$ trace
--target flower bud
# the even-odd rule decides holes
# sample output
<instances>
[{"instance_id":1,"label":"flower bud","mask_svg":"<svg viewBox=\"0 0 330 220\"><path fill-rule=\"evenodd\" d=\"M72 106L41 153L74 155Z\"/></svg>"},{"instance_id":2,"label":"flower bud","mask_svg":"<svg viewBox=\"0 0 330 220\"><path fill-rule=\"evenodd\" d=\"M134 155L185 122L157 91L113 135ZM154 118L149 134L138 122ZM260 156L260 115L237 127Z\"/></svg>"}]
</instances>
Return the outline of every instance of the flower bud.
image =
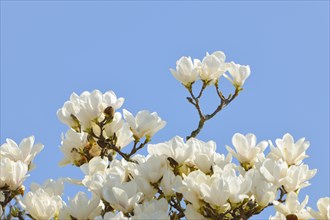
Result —
<instances>
[{"instance_id":1,"label":"flower bud","mask_svg":"<svg viewBox=\"0 0 330 220\"><path fill-rule=\"evenodd\" d=\"M107 106L109 107L105 108L104 113L107 117L112 118L114 117L114 112L115 114L114 109L112 106Z\"/></svg>"}]
</instances>

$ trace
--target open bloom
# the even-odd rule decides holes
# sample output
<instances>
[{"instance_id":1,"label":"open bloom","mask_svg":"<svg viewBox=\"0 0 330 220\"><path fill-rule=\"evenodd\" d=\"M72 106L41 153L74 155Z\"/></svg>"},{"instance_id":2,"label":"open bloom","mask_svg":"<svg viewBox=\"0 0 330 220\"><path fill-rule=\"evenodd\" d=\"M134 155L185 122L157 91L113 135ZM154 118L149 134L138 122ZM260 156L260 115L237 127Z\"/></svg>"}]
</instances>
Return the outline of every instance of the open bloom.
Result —
<instances>
[{"instance_id":1,"label":"open bloom","mask_svg":"<svg viewBox=\"0 0 330 220\"><path fill-rule=\"evenodd\" d=\"M57 195L51 195L49 194L41 188L40 188L33 192L28 192L24 197L21 202L22 206L34 219L38 219L42 220L46 219L50 219L58 215L60 209L62 208L63 204L61 197Z\"/></svg>"},{"instance_id":2,"label":"open bloom","mask_svg":"<svg viewBox=\"0 0 330 220\"><path fill-rule=\"evenodd\" d=\"M323 197L325 198L320 198L317 203L318 212L313 210L309 207L307 209L312 217L318 220L330 219L330 198L328 197Z\"/></svg>"},{"instance_id":3,"label":"open bloom","mask_svg":"<svg viewBox=\"0 0 330 220\"><path fill-rule=\"evenodd\" d=\"M212 165L214 164L214 160L216 155L216 143L213 141L204 142L195 138L191 138L187 141L187 145L192 149L193 153L191 160L194 165L199 169L205 173L209 173L211 170Z\"/></svg>"},{"instance_id":4,"label":"open bloom","mask_svg":"<svg viewBox=\"0 0 330 220\"><path fill-rule=\"evenodd\" d=\"M224 78L225 77L237 88L241 88L244 84L247 78L249 77L250 73L250 67L234 63L235 62L229 62L231 63L227 63L227 71L229 72L230 76L229 76L226 74L224 74Z\"/></svg>"},{"instance_id":5,"label":"open bloom","mask_svg":"<svg viewBox=\"0 0 330 220\"><path fill-rule=\"evenodd\" d=\"M315 175L317 171L316 169L310 171L308 165L302 164L298 166L296 165L292 165L288 170L287 175L281 182L287 192L294 191L301 189L310 185L311 184L307 181L310 179Z\"/></svg>"},{"instance_id":6,"label":"open bloom","mask_svg":"<svg viewBox=\"0 0 330 220\"><path fill-rule=\"evenodd\" d=\"M243 165L247 164L249 167L254 165L253 164L258 160L258 155L263 153L263 152L268 145L267 141L263 141L257 144L257 140L255 135L253 134L249 134L245 135L245 136L239 133L236 133L232 138L232 143L236 150L236 152L231 148L229 146L225 146L229 153L230 153L239 160L239 162Z\"/></svg>"},{"instance_id":7,"label":"open bloom","mask_svg":"<svg viewBox=\"0 0 330 220\"><path fill-rule=\"evenodd\" d=\"M8 158L4 157L0 155L0 188L7 186L10 188L8 189L14 190L18 189L22 184L24 180L29 176L27 174L28 170L28 165L21 161L17 161L17 162L13 161Z\"/></svg>"},{"instance_id":8,"label":"open bloom","mask_svg":"<svg viewBox=\"0 0 330 220\"><path fill-rule=\"evenodd\" d=\"M88 199L87 195L83 192L78 192L73 199L68 198L68 205L64 206L62 210L61 209L60 219L73 219L70 217L72 217L78 220L92 219L96 216L100 214L101 214L102 208L100 198L94 196L92 199Z\"/></svg>"},{"instance_id":9,"label":"open bloom","mask_svg":"<svg viewBox=\"0 0 330 220\"><path fill-rule=\"evenodd\" d=\"M106 108L111 106L114 110L119 109L122 105L125 99L121 98L117 98L116 94L112 91L108 91L103 94L98 90L91 91L91 93L87 91L83 92L80 96L74 93L70 97L70 101L67 101L62 108L57 111L57 116L62 122L75 129L81 125L83 130L89 129L93 126L93 122L96 120L103 119L104 115L104 111Z\"/></svg>"},{"instance_id":10,"label":"open bloom","mask_svg":"<svg viewBox=\"0 0 330 220\"><path fill-rule=\"evenodd\" d=\"M81 154L84 150L84 148L88 145L87 134L85 133L78 133L71 129L66 132L65 136L66 137L62 136L62 140L60 148L64 155L64 157L59 163L60 167L71 163L79 165L83 163L87 162L87 159L82 156Z\"/></svg>"},{"instance_id":11,"label":"open bloom","mask_svg":"<svg viewBox=\"0 0 330 220\"><path fill-rule=\"evenodd\" d=\"M192 61L190 57L186 57L182 56L176 63L176 70L172 69L170 69L171 72L174 77L184 85L187 86L193 83L199 78L199 74L196 68L198 61L196 60L194 60L194 64Z\"/></svg>"},{"instance_id":12,"label":"open bloom","mask_svg":"<svg viewBox=\"0 0 330 220\"><path fill-rule=\"evenodd\" d=\"M184 142L183 138L179 137L180 136L176 136L169 141L162 143L156 144L152 144L148 145L148 150L149 154L153 155L162 156L166 156L167 158L171 158L176 161L178 165L182 165L186 160L190 158L192 154L192 150L191 146L185 143Z\"/></svg>"},{"instance_id":13,"label":"open bloom","mask_svg":"<svg viewBox=\"0 0 330 220\"><path fill-rule=\"evenodd\" d=\"M282 181L286 176L288 171L288 165L282 160L280 160L276 161L268 158L263 161L262 165L260 168L260 172L267 181L272 183L275 185L280 186Z\"/></svg>"},{"instance_id":14,"label":"open bloom","mask_svg":"<svg viewBox=\"0 0 330 220\"><path fill-rule=\"evenodd\" d=\"M308 148L310 144L307 140L306 142L304 138L299 139L295 144L293 137L289 134L288 133L284 135L282 139L277 139L276 142L277 147L274 147L272 143L270 141L270 146L271 150L270 154L268 156L272 158L278 159L282 159L287 162L288 166L295 164L299 165L302 161L303 159L308 157L309 156L305 153Z\"/></svg>"},{"instance_id":15,"label":"open bloom","mask_svg":"<svg viewBox=\"0 0 330 220\"><path fill-rule=\"evenodd\" d=\"M206 55L200 64L199 63L200 69L200 78L205 82L211 82L213 83L217 81L221 75L225 72L226 68L225 59L225 54L221 51L217 51L211 54L207 53Z\"/></svg>"},{"instance_id":16,"label":"open bloom","mask_svg":"<svg viewBox=\"0 0 330 220\"><path fill-rule=\"evenodd\" d=\"M5 143L1 146L0 151L0 155L1 155L10 159L13 161L21 161L29 166L29 170L33 169L35 166L32 162L32 161L37 154L42 150L44 146L41 144L34 144L34 136L29 136L31 137L25 138L21 141L19 145L17 145L14 141L10 139L6 139L7 143Z\"/></svg>"},{"instance_id":17,"label":"open bloom","mask_svg":"<svg viewBox=\"0 0 330 220\"><path fill-rule=\"evenodd\" d=\"M124 108L123 112L125 120L127 121L133 133L135 138L139 139L145 137L149 139L158 131L163 128L166 124L166 122L161 119L156 112L151 113L148 111L144 110L137 113L136 117L133 116L130 112L125 109Z\"/></svg>"},{"instance_id":18,"label":"open bloom","mask_svg":"<svg viewBox=\"0 0 330 220\"><path fill-rule=\"evenodd\" d=\"M114 187L105 187L104 186L102 195L105 200L110 203L111 206L116 209L123 212L123 213L127 213L131 212L134 208L136 204L142 200L143 193L142 192L138 192L138 187L135 181L129 181L131 182L126 182L121 184Z\"/></svg>"},{"instance_id":19,"label":"open bloom","mask_svg":"<svg viewBox=\"0 0 330 220\"><path fill-rule=\"evenodd\" d=\"M286 198L286 202L287 203L283 204L277 201L275 201L273 202L275 210L281 213L289 219L288 216L293 216L293 215L297 217L297 219L302 220L306 220L311 218L311 217L305 208L306 205L308 201L308 196L305 197L304 201L300 204L299 200L298 202L298 197L296 193L294 192L289 192Z\"/></svg>"}]
</instances>

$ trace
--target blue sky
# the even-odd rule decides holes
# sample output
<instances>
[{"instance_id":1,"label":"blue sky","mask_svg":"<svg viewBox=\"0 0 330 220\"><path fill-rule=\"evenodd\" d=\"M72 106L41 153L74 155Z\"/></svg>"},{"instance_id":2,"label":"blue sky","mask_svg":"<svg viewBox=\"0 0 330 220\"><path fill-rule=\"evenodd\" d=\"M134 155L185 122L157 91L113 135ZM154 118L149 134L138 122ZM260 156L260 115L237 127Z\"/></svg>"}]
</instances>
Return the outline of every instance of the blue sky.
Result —
<instances>
[{"instance_id":1,"label":"blue sky","mask_svg":"<svg viewBox=\"0 0 330 220\"><path fill-rule=\"evenodd\" d=\"M312 169L317 168L319 173L311 180L312 185L301 192L301 199L306 194L310 195L309 205L314 207L319 197L329 196L329 10L329 1L281 1L263 2L259 1L207 2L169 1L145 2L69 1L1 1L1 144L9 137L17 141L34 134L37 141L45 144L45 148L35 160L37 167L26 182L26 187L33 181L41 183L46 179L67 176L82 178L82 173L71 165L61 169L56 165L62 157L59 147L62 134L68 129L56 118L56 112L69 97L72 92L80 93L86 90L98 89L102 91L113 90L118 96L126 98L123 107L134 113L144 109L157 112L168 124L153 139L153 143L165 141L176 135L185 136L197 125L197 114L185 99L187 92L170 74L169 68L174 68L176 60L184 55L202 59L206 52L221 50L225 52L228 60L250 65L251 75L238 98L216 117L207 123L199 138L203 140L216 140L219 152L226 153L224 145L231 145L231 138L234 133L255 133L259 140L274 140L289 132L297 139L304 137L312 143L307 153L311 156L306 161ZM210 91L203 102L206 110L212 110L217 101ZM67 194L71 196L78 192L77 188L68 186ZM267 218L274 210L267 210L259 219ZM229 91L230 87L224 83L224 89Z\"/></svg>"}]
</instances>

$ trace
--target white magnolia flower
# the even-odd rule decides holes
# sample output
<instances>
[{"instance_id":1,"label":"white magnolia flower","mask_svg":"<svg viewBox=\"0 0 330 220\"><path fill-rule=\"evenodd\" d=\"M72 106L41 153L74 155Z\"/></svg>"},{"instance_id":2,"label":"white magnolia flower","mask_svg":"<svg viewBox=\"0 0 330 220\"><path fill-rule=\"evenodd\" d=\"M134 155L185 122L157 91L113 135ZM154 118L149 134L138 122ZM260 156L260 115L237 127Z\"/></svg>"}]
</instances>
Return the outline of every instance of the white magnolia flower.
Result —
<instances>
[{"instance_id":1,"label":"white magnolia flower","mask_svg":"<svg viewBox=\"0 0 330 220\"><path fill-rule=\"evenodd\" d=\"M104 172L107 168L109 163L107 158L106 157L102 158L99 156L92 158L89 162L80 166L80 168L85 175L92 175L97 172Z\"/></svg>"},{"instance_id":2,"label":"white magnolia flower","mask_svg":"<svg viewBox=\"0 0 330 220\"><path fill-rule=\"evenodd\" d=\"M265 207L274 200L275 200L277 191L277 187L275 186L271 183L264 180L258 170L254 169L250 169L245 175L245 179L251 179L252 183L251 192L256 201L261 207Z\"/></svg>"},{"instance_id":3,"label":"white magnolia flower","mask_svg":"<svg viewBox=\"0 0 330 220\"><path fill-rule=\"evenodd\" d=\"M83 92L80 96L74 93L70 97L70 101L66 102L62 108L57 111L58 118L64 123L75 129L80 125L82 126L83 130L87 130L91 128L96 120L99 121L104 118L104 111L107 107L111 107L115 110L120 108L124 102L124 98L117 98L116 94L112 91L109 91L103 94L98 90L91 91L91 93L87 91Z\"/></svg>"},{"instance_id":4,"label":"white magnolia flower","mask_svg":"<svg viewBox=\"0 0 330 220\"><path fill-rule=\"evenodd\" d=\"M187 145L190 146L193 152L192 159L191 159L193 164L197 166L197 168L204 172L205 173L209 173L211 170L211 168L214 163L214 158L216 154L215 149L216 151L216 143L213 141L204 142L199 140L195 138L191 138L187 141Z\"/></svg>"},{"instance_id":5,"label":"white magnolia flower","mask_svg":"<svg viewBox=\"0 0 330 220\"><path fill-rule=\"evenodd\" d=\"M305 208L306 205L308 201L308 196L305 197L304 201L300 204L299 200L298 202L298 197L296 193L294 192L289 192L286 197L286 201L285 204L279 203L281 202L275 201L273 202L275 210L281 213L288 218L288 216L293 216L293 215L297 217L297 219L302 220L306 220L311 218L311 217Z\"/></svg>"},{"instance_id":6,"label":"white magnolia flower","mask_svg":"<svg viewBox=\"0 0 330 220\"><path fill-rule=\"evenodd\" d=\"M201 214L190 204L188 204L185 211L184 212L185 216L187 220L206 220L209 219L205 217Z\"/></svg>"},{"instance_id":7,"label":"white magnolia flower","mask_svg":"<svg viewBox=\"0 0 330 220\"><path fill-rule=\"evenodd\" d=\"M202 201L204 198L204 194L207 194L210 198L209 192L207 192L211 190L207 189L203 191L205 191L203 194L201 190L202 184L206 185L204 188L208 187L209 188L211 184L211 180L209 176L199 170L198 170L191 172L187 177L184 173L183 176L184 178L182 186L177 188L176 191L182 193L185 200L189 201L193 206L195 209L199 209L203 205Z\"/></svg>"},{"instance_id":8,"label":"white magnolia flower","mask_svg":"<svg viewBox=\"0 0 330 220\"><path fill-rule=\"evenodd\" d=\"M252 185L252 179L247 179L245 178L241 175L237 176L234 168L226 170L222 173L216 173L215 175L221 176L228 184L229 194L229 201L232 203L239 203L243 201L245 199L249 197L248 194L250 192Z\"/></svg>"},{"instance_id":9,"label":"white magnolia flower","mask_svg":"<svg viewBox=\"0 0 330 220\"><path fill-rule=\"evenodd\" d=\"M100 198L93 196L91 200L90 200L84 192L78 192L73 199L68 198L68 205L64 206L62 210L61 209L60 219L70 219L70 217L72 217L78 220L94 219L96 216L101 214L102 208L102 204L100 200Z\"/></svg>"},{"instance_id":10,"label":"white magnolia flower","mask_svg":"<svg viewBox=\"0 0 330 220\"><path fill-rule=\"evenodd\" d=\"M317 171L316 169L310 171L308 165L302 164L298 166L294 165L292 165L288 170L287 176L281 181L281 182L287 192L295 191L299 189L301 189L310 185L311 184L307 181L310 179L315 175Z\"/></svg>"},{"instance_id":11,"label":"white magnolia flower","mask_svg":"<svg viewBox=\"0 0 330 220\"><path fill-rule=\"evenodd\" d=\"M13 161L21 161L25 163L29 166L29 170L33 169L36 166L31 162L34 158L44 147L42 144L38 143L39 144L34 144L34 140L35 140L34 136L29 136L31 137L25 138L21 141L19 145L17 145L14 141L10 139L6 139L6 143L2 144L0 148L0 155L1 155L10 159Z\"/></svg>"},{"instance_id":12,"label":"white magnolia flower","mask_svg":"<svg viewBox=\"0 0 330 220\"><path fill-rule=\"evenodd\" d=\"M168 203L166 199L162 198L163 199L157 200L153 199L149 201L146 201L141 204L137 205L134 209L134 216L130 219L134 220L143 219L167 219L169 220L170 218L167 212L168 210Z\"/></svg>"},{"instance_id":13,"label":"white magnolia flower","mask_svg":"<svg viewBox=\"0 0 330 220\"><path fill-rule=\"evenodd\" d=\"M116 146L120 148L118 149L121 149L128 145L129 144L134 140L132 131L131 131L129 126L128 123L124 123L124 124L121 129L118 130L116 134L117 139Z\"/></svg>"},{"instance_id":14,"label":"white magnolia flower","mask_svg":"<svg viewBox=\"0 0 330 220\"><path fill-rule=\"evenodd\" d=\"M25 163L21 161L13 161L10 159L6 157L4 157L0 155L0 188L8 186L10 190L15 190L19 188L23 183L23 181L29 176L27 175L28 169L28 165Z\"/></svg>"},{"instance_id":15,"label":"white magnolia flower","mask_svg":"<svg viewBox=\"0 0 330 220\"><path fill-rule=\"evenodd\" d=\"M152 155L149 157L148 157L146 162L138 165L137 168L136 173L132 175L144 177L149 183L156 183L160 180L164 173L168 168L168 164L164 157L160 157Z\"/></svg>"},{"instance_id":16,"label":"white magnolia flower","mask_svg":"<svg viewBox=\"0 0 330 220\"><path fill-rule=\"evenodd\" d=\"M144 197L142 198L145 200L150 200L154 198L155 194L157 194L157 188L152 185L149 181L144 178L146 177L139 176L135 176L134 179L138 187L138 190L136 191L142 192Z\"/></svg>"},{"instance_id":17,"label":"white magnolia flower","mask_svg":"<svg viewBox=\"0 0 330 220\"><path fill-rule=\"evenodd\" d=\"M284 135L282 139L276 139L276 143L277 147L274 147L272 143L270 141L270 145L271 151L269 157L277 159L282 159L287 162L289 166L294 164L299 165L302 161L304 159L308 157L309 156L305 153L308 148L310 144L307 140L306 142L304 138L299 139L295 144L293 137L289 134L288 133Z\"/></svg>"},{"instance_id":18,"label":"white magnolia flower","mask_svg":"<svg viewBox=\"0 0 330 220\"><path fill-rule=\"evenodd\" d=\"M169 141L163 143L155 144L149 144L148 147L148 153L152 155L162 156L166 156L167 158L171 158L175 160L178 164L178 165L182 165L186 160L190 158L193 152L192 151L192 147L184 142L183 138L179 137L180 136L176 136Z\"/></svg>"},{"instance_id":19,"label":"white magnolia flower","mask_svg":"<svg viewBox=\"0 0 330 220\"><path fill-rule=\"evenodd\" d=\"M210 179L210 181L200 183L200 191L202 195L203 200L208 203L213 207L222 212L227 210L230 206L228 202L228 200L231 196L229 184L225 178L224 178L220 175L213 175Z\"/></svg>"},{"instance_id":20,"label":"white magnolia flower","mask_svg":"<svg viewBox=\"0 0 330 220\"><path fill-rule=\"evenodd\" d=\"M183 85L188 86L193 83L199 78L199 74L197 69L196 69L198 61L196 60L194 60L194 64L192 61L190 57L186 57L182 56L176 63L176 70L172 69L170 69L171 72L174 77L183 84Z\"/></svg>"},{"instance_id":21,"label":"white magnolia flower","mask_svg":"<svg viewBox=\"0 0 330 220\"><path fill-rule=\"evenodd\" d=\"M200 65L200 77L203 81L207 82L211 82L213 83L217 81L221 75L223 75L226 69L225 56L225 54L221 51L217 51L209 55L208 52L202 61Z\"/></svg>"},{"instance_id":22,"label":"white magnolia flower","mask_svg":"<svg viewBox=\"0 0 330 220\"><path fill-rule=\"evenodd\" d=\"M48 179L42 184L44 185L40 185L36 183L31 183L30 187L30 191L32 192L36 192L39 188L41 188L51 196L55 195L59 195L60 196L63 194L64 190L64 179L62 178L57 179L59 180Z\"/></svg>"},{"instance_id":23,"label":"white magnolia flower","mask_svg":"<svg viewBox=\"0 0 330 220\"><path fill-rule=\"evenodd\" d=\"M267 181L272 183L275 185L280 186L282 181L287 175L288 169L288 165L282 160L281 159L276 161L268 158L263 161L262 166L259 168L260 172Z\"/></svg>"},{"instance_id":24,"label":"white magnolia flower","mask_svg":"<svg viewBox=\"0 0 330 220\"><path fill-rule=\"evenodd\" d=\"M258 160L258 156L263 153L263 152L268 145L269 144L265 141L261 141L261 142L257 144L257 140L255 135L253 134L249 134L245 135L245 136L239 133L236 133L232 138L232 143L236 150L236 152L231 148L229 146L225 146L229 153L230 153L239 160L240 164L249 168L252 167L257 160Z\"/></svg>"},{"instance_id":25,"label":"white magnolia flower","mask_svg":"<svg viewBox=\"0 0 330 220\"><path fill-rule=\"evenodd\" d=\"M124 213L128 213L132 211L136 205L136 204L142 200L143 193L142 192L138 192L138 187L135 181L133 179L132 181L123 183L114 187L104 187L103 190L102 195L105 200L110 203L110 204L113 208L123 212Z\"/></svg>"},{"instance_id":26,"label":"white magnolia flower","mask_svg":"<svg viewBox=\"0 0 330 220\"><path fill-rule=\"evenodd\" d=\"M95 217L94 220L127 220L130 218L125 217L123 213L121 212L116 213L108 212L103 216L105 217L99 216Z\"/></svg>"},{"instance_id":27,"label":"white magnolia flower","mask_svg":"<svg viewBox=\"0 0 330 220\"><path fill-rule=\"evenodd\" d=\"M162 179L160 183L161 188L166 197L174 196L175 194L174 187L180 187L182 184L182 178L179 176L175 176L173 172L174 171L168 170L165 171Z\"/></svg>"},{"instance_id":28,"label":"white magnolia flower","mask_svg":"<svg viewBox=\"0 0 330 220\"><path fill-rule=\"evenodd\" d=\"M63 204L61 197L57 195L50 195L45 191L41 188L40 188L33 192L28 192L23 198L21 202L22 207L35 219L45 220L46 219L50 219L56 216L58 216L59 210L62 208Z\"/></svg>"},{"instance_id":29,"label":"white magnolia flower","mask_svg":"<svg viewBox=\"0 0 330 220\"><path fill-rule=\"evenodd\" d=\"M110 138L110 137L115 136L113 135L119 131L117 130L120 130L124 124L124 120L122 118L122 114L119 112L115 112L114 116L112 121L104 126L104 132L106 135L106 136Z\"/></svg>"},{"instance_id":30,"label":"white magnolia flower","mask_svg":"<svg viewBox=\"0 0 330 220\"><path fill-rule=\"evenodd\" d=\"M61 122L67 125L72 128L77 129L78 129L80 125L78 120L75 115L79 110L79 101L80 103L79 97L76 93L72 93L70 97L70 100L65 102L62 108L57 111L57 116Z\"/></svg>"},{"instance_id":31,"label":"white magnolia flower","mask_svg":"<svg viewBox=\"0 0 330 220\"><path fill-rule=\"evenodd\" d=\"M237 167L237 165L233 163L232 162L232 156L229 152L226 156L223 154L215 153L214 158L214 163L212 166L212 170L214 174L217 173L222 173L229 170L238 168Z\"/></svg>"},{"instance_id":32,"label":"white magnolia flower","mask_svg":"<svg viewBox=\"0 0 330 220\"><path fill-rule=\"evenodd\" d=\"M125 123L120 112L116 112L113 119L111 123L106 124L104 128L104 132L103 132L105 137L112 138L115 136L117 141L116 142L116 146L121 149L126 146L134 140L133 138L133 134L129 127L128 123Z\"/></svg>"},{"instance_id":33,"label":"white magnolia flower","mask_svg":"<svg viewBox=\"0 0 330 220\"><path fill-rule=\"evenodd\" d=\"M82 153L85 147L89 144L87 138L87 134L85 133L78 133L71 129L69 130L68 130L64 138L62 135L62 140L60 148L64 155L64 157L59 163L60 166L64 166L71 163L79 165L83 163L87 162L87 159L83 157L80 153Z\"/></svg>"},{"instance_id":34,"label":"white magnolia flower","mask_svg":"<svg viewBox=\"0 0 330 220\"><path fill-rule=\"evenodd\" d=\"M136 117L133 116L130 112L125 109L124 108L123 112L125 120L128 122L133 133L135 138L139 139L145 137L149 139L158 131L163 128L166 124L166 122L161 119L156 112L151 113L148 111L144 110L137 113Z\"/></svg>"},{"instance_id":35,"label":"white magnolia flower","mask_svg":"<svg viewBox=\"0 0 330 220\"><path fill-rule=\"evenodd\" d=\"M330 218L330 198L328 197L323 197L325 198L320 198L317 203L317 205L318 211L315 211L309 207L307 209L312 217L316 219L317 220L329 220Z\"/></svg>"},{"instance_id":36,"label":"white magnolia flower","mask_svg":"<svg viewBox=\"0 0 330 220\"><path fill-rule=\"evenodd\" d=\"M244 84L246 79L249 77L250 73L250 67L234 63L235 62L229 62L231 63L227 63L227 71L229 72L230 76L229 76L226 74L224 74L224 78L225 77L237 88L241 88Z\"/></svg>"}]
</instances>

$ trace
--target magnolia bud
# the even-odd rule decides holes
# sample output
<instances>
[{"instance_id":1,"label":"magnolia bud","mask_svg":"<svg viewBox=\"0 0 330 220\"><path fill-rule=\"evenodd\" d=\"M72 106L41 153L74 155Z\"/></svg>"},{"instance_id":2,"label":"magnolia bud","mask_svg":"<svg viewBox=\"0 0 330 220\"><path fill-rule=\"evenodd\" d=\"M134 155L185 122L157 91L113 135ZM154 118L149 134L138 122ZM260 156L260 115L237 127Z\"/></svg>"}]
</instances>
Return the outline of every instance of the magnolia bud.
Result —
<instances>
[{"instance_id":1,"label":"magnolia bud","mask_svg":"<svg viewBox=\"0 0 330 220\"><path fill-rule=\"evenodd\" d=\"M115 114L113 107L109 106L104 110L104 114L108 117L113 118L114 116L114 112Z\"/></svg>"}]
</instances>

